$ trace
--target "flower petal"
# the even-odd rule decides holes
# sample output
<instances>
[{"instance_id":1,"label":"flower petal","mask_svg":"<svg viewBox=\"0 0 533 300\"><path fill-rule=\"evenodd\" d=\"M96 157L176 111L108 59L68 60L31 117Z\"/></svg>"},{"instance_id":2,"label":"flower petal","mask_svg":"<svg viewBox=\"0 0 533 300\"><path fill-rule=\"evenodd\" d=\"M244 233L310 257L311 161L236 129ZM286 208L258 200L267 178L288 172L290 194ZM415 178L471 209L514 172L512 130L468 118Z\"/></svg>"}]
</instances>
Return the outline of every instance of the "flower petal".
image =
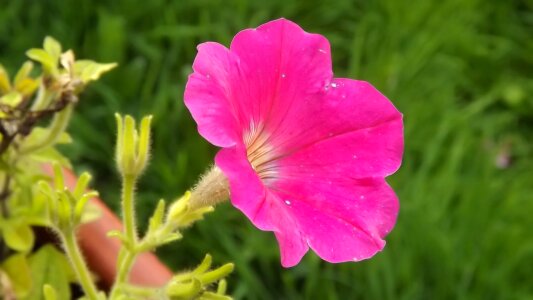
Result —
<instances>
[{"instance_id":1,"label":"flower petal","mask_svg":"<svg viewBox=\"0 0 533 300\"><path fill-rule=\"evenodd\" d=\"M324 260L335 263L339 262L363 260L371 257L385 246L383 238L388 234L395 224L399 206L397 198L392 190L383 179L340 180L336 182L310 176L297 178L280 182L273 187L284 200L291 213L297 220L299 229L305 237L310 247Z\"/></svg>"},{"instance_id":2,"label":"flower petal","mask_svg":"<svg viewBox=\"0 0 533 300\"><path fill-rule=\"evenodd\" d=\"M198 130L201 135L210 142L217 146L225 147L234 145L236 141L240 140L240 135L241 130L236 121L230 103L230 94L233 82L233 74L237 73L236 63L237 59L230 53L228 49L217 43L209 42L198 45L198 53L193 64L194 73L190 75L185 90L184 98L185 104L191 113L198 126Z\"/></svg>"},{"instance_id":3,"label":"flower petal","mask_svg":"<svg viewBox=\"0 0 533 300\"><path fill-rule=\"evenodd\" d=\"M390 101L369 84L365 82L346 79L334 79L335 88L330 88L320 103L309 105L308 109L301 112L300 125L288 118L285 126L295 128L290 131L278 132L273 145L280 153L276 162L282 177L286 176L291 177L312 173L334 178L341 177L358 178L387 176L395 172L400 166L403 152L403 127L402 116Z\"/></svg>"},{"instance_id":4,"label":"flower petal","mask_svg":"<svg viewBox=\"0 0 533 300\"><path fill-rule=\"evenodd\" d=\"M297 223L294 217L276 194L271 192L266 189L252 168L246 157L246 151L241 147L221 149L216 157L216 164L221 169L228 179L230 184L231 203L244 213L256 227L262 230L269 231L274 231L276 237L280 245L281 259L283 266L288 267L295 266L309 249L302 236Z\"/></svg>"},{"instance_id":5,"label":"flower petal","mask_svg":"<svg viewBox=\"0 0 533 300\"><path fill-rule=\"evenodd\" d=\"M332 77L331 59L329 42L321 35L307 33L295 23L284 19L279 19L262 25L255 29L249 29L239 32L232 41L230 49L240 60L239 66L242 80L236 88L233 100L240 103L235 106L241 108L248 107L247 114L252 117L247 122L241 124L250 127L250 123L268 132L274 131L285 119L294 106L298 106L305 98L311 98L322 89L325 83L330 81Z\"/></svg>"},{"instance_id":6,"label":"flower petal","mask_svg":"<svg viewBox=\"0 0 533 300\"><path fill-rule=\"evenodd\" d=\"M283 18L262 25L255 29L249 29L239 32L232 41L230 51L218 43L203 43L198 48L198 54L193 65L194 72L189 78L185 91L185 102L198 125L199 131L206 139L217 146L226 147L232 146L253 128L271 132L284 122L286 115L304 99L314 97L332 77L330 49L329 42L322 35L306 33L296 24Z\"/></svg>"}]
</instances>

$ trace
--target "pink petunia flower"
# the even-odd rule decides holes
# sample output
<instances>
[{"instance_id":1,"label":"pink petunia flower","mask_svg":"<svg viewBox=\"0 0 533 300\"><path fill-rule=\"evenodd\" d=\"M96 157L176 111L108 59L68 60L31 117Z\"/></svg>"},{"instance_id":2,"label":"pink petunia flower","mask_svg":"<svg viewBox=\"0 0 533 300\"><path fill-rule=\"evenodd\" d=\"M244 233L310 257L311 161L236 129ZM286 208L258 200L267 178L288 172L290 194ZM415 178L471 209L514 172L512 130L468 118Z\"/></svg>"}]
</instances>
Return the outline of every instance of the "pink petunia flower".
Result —
<instances>
[{"instance_id":1,"label":"pink petunia flower","mask_svg":"<svg viewBox=\"0 0 533 300\"><path fill-rule=\"evenodd\" d=\"M289 267L296 265L310 248L326 261L333 262L357 261L369 258L385 246L384 238L395 224L399 206L397 197L384 179L400 167L403 149L403 130L402 115L388 99L367 82L333 77L329 42L322 35L306 33L297 24L285 19L280 19L238 33L234 38L229 49L218 43L208 42L200 45L185 91L185 103L197 124L200 134L211 143L222 148L214 160L229 183L231 203L240 210L261 230L273 231L280 245L282 266Z\"/></svg>"}]
</instances>

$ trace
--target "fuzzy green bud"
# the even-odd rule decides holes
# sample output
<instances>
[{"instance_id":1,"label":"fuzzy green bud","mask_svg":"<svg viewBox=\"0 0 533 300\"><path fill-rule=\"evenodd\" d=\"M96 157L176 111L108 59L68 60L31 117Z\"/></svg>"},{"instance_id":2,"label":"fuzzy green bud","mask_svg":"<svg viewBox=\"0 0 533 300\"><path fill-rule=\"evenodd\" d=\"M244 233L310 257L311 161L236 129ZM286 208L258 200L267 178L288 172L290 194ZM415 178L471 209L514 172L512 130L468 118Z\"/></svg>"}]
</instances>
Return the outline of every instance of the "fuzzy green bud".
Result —
<instances>
[{"instance_id":1,"label":"fuzzy green bud","mask_svg":"<svg viewBox=\"0 0 533 300\"><path fill-rule=\"evenodd\" d=\"M132 117L128 115L123 118L118 114L116 114L117 130L116 157L117 165L119 170L123 176L130 176L137 177L143 172L147 164L149 158L150 144L150 127L152 116L147 116L142 119L139 131L136 130L135 125L135 121Z\"/></svg>"}]
</instances>

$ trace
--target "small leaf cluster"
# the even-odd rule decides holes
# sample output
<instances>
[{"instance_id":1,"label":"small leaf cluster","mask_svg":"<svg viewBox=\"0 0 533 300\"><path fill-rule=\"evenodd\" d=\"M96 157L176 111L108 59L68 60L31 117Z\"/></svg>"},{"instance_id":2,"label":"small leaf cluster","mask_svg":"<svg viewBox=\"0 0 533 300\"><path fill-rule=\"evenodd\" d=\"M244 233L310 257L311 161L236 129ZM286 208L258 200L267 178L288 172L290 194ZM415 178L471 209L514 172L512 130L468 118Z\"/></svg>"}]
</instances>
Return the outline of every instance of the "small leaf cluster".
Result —
<instances>
[{"instance_id":1,"label":"small leaf cluster","mask_svg":"<svg viewBox=\"0 0 533 300\"><path fill-rule=\"evenodd\" d=\"M61 44L51 37L46 37L42 48L29 49L26 53L29 59L11 77L8 70L0 64L0 280L0 298L43 299L42 285L48 282L54 286L60 299L70 299L69 283L77 281L70 268L68 261L62 252L52 245L46 245L36 250L36 237L33 227L73 226L88 217L79 201L85 201L94 194L86 194L79 189L73 192L60 189L47 187L44 183L50 180L45 171L46 166L55 165L70 168L70 162L56 149L57 145L73 142L66 131L74 106L79 100L79 96L89 83L98 79L102 75L113 68L116 64L103 64L87 60L76 60L72 50L63 51ZM80 184L89 182L87 175L83 175ZM71 221L65 218L71 210ZM64 277L60 274L72 274Z\"/></svg>"}]
</instances>

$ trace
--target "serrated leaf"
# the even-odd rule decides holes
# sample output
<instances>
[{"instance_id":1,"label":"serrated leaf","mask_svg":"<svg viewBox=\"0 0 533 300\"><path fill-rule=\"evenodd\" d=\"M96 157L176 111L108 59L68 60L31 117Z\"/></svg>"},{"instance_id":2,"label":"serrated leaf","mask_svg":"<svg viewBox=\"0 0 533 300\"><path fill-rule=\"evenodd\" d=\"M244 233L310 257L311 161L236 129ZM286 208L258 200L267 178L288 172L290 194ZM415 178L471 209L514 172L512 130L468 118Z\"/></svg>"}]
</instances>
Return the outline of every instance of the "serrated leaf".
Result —
<instances>
[{"instance_id":1,"label":"serrated leaf","mask_svg":"<svg viewBox=\"0 0 533 300\"><path fill-rule=\"evenodd\" d=\"M109 63L103 64L99 63L89 60L79 60L74 63L74 74L78 77L85 83L99 79L101 75L109 71L118 65L115 63Z\"/></svg>"},{"instance_id":2,"label":"serrated leaf","mask_svg":"<svg viewBox=\"0 0 533 300\"><path fill-rule=\"evenodd\" d=\"M34 244L35 238L33 231L29 225L25 224L7 224L3 229L3 236L6 243L11 249L16 250L21 252L25 252L30 251Z\"/></svg>"},{"instance_id":3,"label":"serrated leaf","mask_svg":"<svg viewBox=\"0 0 533 300\"><path fill-rule=\"evenodd\" d=\"M29 263L34 284L30 294L27 298L27 300L40 300L44 298L43 286L47 284L51 286L55 289L58 299L70 299L71 295L69 283L69 278L72 271L65 256L52 245L45 245L29 259Z\"/></svg>"},{"instance_id":4,"label":"serrated leaf","mask_svg":"<svg viewBox=\"0 0 533 300\"><path fill-rule=\"evenodd\" d=\"M23 254L19 253L11 256L2 263L1 268L4 272L8 276L14 292L18 298L22 298L26 296L30 291L32 287L32 281L30 269L26 256Z\"/></svg>"}]
</instances>

